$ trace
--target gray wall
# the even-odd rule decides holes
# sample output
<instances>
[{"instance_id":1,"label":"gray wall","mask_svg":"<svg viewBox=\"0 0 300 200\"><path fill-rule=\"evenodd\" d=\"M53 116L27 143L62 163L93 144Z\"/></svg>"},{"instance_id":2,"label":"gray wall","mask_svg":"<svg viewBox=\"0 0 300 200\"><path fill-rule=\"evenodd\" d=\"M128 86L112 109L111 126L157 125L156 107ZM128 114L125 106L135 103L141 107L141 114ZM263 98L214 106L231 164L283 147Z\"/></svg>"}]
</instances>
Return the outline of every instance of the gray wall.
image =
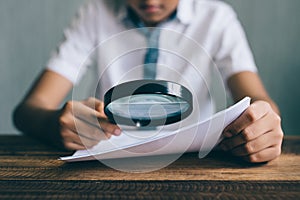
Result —
<instances>
[{"instance_id":1,"label":"gray wall","mask_svg":"<svg viewBox=\"0 0 300 200\"><path fill-rule=\"evenodd\" d=\"M24 95L34 79L40 72L44 66L50 54L62 37L63 27L68 25L77 8L85 0L0 0L0 89L1 93L0 100L0 134L15 133L19 133L13 127L11 120L11 113L14 107L21 99ZM297 101L300 97L299 89L300 81L300 42L299 38L300 32L300 26L299 22L300 16L300 0L227 0L237 11L246 31L264 82L272 97L279 105L281 109L284 127L286 134L300 134L300 129L297 123L299 117L297 117L298 111Z\"/></svg>"},{"instance_id":2,"label":"gray wall","mask_svg":"<svg viewBox=\"0 0 300 200\"><path fill-rule=\"evenodd\" d=\"M1 93L0 100L0 134L17 133L11 121L11 113L15 105L19 102L26 92L34 79L40 72L46 63L51 53L56 47L57 43L62 39L63 28L69 24L72 17L83 0L0 0L0 89Z\"/></svg>"},{"instance_id":3,"label":"gray wall","mask_svg":"<svg viewBox=\"0 0 300 200\"><path fill-rule=\"evenodd\" d=\"M263 80L268 90L272 97L277 103L281 110L284 130L286 134L300 135L299 118L298 114L300 110L298 104L300 97L300 19L300 0L226 0L235 8L244 26L258 66Z\"/></svg>"}]
</instances>

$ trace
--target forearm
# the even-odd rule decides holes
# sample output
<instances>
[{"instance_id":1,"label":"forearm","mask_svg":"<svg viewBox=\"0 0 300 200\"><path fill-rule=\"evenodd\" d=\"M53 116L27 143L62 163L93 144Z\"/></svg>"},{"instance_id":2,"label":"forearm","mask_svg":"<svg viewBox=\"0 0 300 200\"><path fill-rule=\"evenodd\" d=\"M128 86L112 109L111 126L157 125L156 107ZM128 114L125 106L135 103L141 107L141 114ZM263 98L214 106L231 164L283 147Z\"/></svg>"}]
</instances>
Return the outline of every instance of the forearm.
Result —
<instances>
[{"instance_id":1,"label":"forearm","mask_svg":"<svg viewBox=\"0 0 300 200\"><path fill-rule=\"evenodd\" d=\"M57 146L63 148L61 141L60 131L60 127L58 119L61 111L59 110L49 110L37 107L23 102L15 109L13 117L14 123L17 128L22 132L45 142L48 144Z\"/></svg>"},{"instance_id":2,"label":"forearm","mask_svg":"<svg viewBox=\"0 0 300 200\"><path fill-rule=\"evenodd\" d=\"M14 111L13 119L16 127L21 131L26 134L33 136L46 142L46 143L62 147L61 136L60 132L59 118L62 111L59 110L59 106L68 93L72 87L72 83L68 80L62 76L52 71L44 70L35 82L29 92L24 99Z\"/></svg>"},{"instance_id":3,"label":"forearm","mask_svg":"<svg viewBox=\"0 0 300 200\"><path fill-rule=\"evenodd\" d=\"M256 73L248 72L242 72L232 76L228 81L228 88L229 86L234 101L236 102L247 96L251 97L251 103L252 103L259 100L268 102L274 111L278 114L280 114L278 107L275 102L271 99L266 90L262 82L259 77Z\"/></svg>"}]
</instances>

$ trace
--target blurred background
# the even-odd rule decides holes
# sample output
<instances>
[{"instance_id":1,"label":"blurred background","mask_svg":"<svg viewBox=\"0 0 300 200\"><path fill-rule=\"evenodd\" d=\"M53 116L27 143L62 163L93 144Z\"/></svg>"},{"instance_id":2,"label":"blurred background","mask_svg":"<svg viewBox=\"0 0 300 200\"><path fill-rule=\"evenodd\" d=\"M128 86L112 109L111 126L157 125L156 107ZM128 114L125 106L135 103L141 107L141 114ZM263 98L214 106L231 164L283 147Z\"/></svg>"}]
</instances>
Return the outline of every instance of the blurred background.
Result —
<instances>
[{"instance_id":1,"label":"blurred background","mask_svg":"<svg viewBox=\"0 0 300 200\"><path fill-rule=\"evenodd\" d=\"M0 134L19 134L12 124L11 116L14 108L23 97L36 77L44 67L51 53L62 39L63 30L70 22L79 6L85 2L83 0L0 0L0 116ZM225 0L234 7L245 29L247 36L255 57L261 76L271 96L277 103L281 109L283 126L285 134L290 135L300 135L300 127L298 123L299 119L298 114L299 108L298 102L300 98L300 58L300 0L253 0L249 1L243 0Z\"/></svg>"}]
</instances>

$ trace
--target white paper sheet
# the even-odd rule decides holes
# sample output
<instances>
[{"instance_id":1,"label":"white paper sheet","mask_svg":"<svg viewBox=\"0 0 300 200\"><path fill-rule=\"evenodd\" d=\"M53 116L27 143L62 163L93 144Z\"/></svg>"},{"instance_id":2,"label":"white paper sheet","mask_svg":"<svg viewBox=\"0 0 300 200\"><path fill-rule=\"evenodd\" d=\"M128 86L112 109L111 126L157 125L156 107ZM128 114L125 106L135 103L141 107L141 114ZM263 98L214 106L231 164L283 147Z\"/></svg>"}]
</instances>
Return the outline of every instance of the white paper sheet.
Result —
<instances>
[{"instance_id":1,"label":"white paper sheet","mask_svg":"<svg viewBox=\"0 0 300 200\"><path fill-rule=\"evenodd\" d=\"M248 96L234 105L214 115L210 118L204 121L174 130L163 129L159 130L127 130L117 137L113 136L110 140L102 141L97 145L91 149L77 151L72 156L62 157L59 159L69 162L92 160L96 159L101 160L121 158L136 157L171 154L189 152L199 152L199 158L205 157L218 143L222 139L221 136L223 129L239 116L250 104L250 98Z\"/></svg>"}]
</instances>

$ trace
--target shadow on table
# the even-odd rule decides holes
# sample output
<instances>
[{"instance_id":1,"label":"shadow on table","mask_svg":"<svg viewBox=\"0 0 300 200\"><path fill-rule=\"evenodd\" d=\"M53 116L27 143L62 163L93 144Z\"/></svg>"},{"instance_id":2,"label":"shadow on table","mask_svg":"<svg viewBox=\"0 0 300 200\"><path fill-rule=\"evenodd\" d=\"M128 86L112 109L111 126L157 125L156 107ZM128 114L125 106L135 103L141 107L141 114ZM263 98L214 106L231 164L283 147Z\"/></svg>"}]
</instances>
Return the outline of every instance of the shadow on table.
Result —
<instances>
[{"instance_id":1,"label":"shadow on table","mask_svg":"<svg viewBox=\"0 0 300 200\"><path fill-rule=\"evenodd\" d=\"M165 169L173 169L177 168L189 170L190 169L203 169L207 168L211 169L228 168L234 169L235 168L239 169L244 168L248 168L259 167L264 165L267 163L262 163L256 164L247 162L240 159L227 153L222 151L217 150L212 152L206 157L199 160L198 153L187 153L182 155L179 159L174 162L169 164ZM130 158L114 159L103 162L97 160L89 161L74 162L70 163L64 163L61 167L74 170L77 169L103 169L113 168L122 171L132 172L153 171L160 165L164 160L169 158L170 155L160 155L162 156L140 157L134 158ZM110 166L121 166L123 169L119 169ZM109 166L106 164L109 163Z\"/></svg>"}]
</instances>

